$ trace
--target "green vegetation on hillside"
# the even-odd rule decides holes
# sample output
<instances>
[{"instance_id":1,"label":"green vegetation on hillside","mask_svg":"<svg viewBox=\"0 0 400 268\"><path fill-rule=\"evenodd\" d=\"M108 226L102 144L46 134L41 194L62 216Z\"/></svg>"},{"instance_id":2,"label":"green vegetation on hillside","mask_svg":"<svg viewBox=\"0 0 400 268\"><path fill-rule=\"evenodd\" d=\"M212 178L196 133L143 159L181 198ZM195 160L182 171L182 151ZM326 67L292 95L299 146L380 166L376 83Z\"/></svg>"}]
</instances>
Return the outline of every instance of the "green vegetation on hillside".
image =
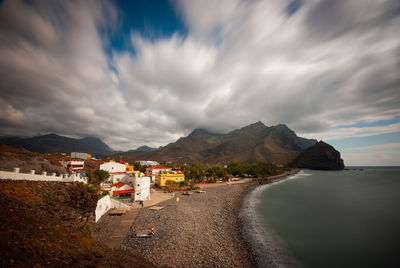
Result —
<instances>
[{"instance_id":1,"label":"green vegetation on hillside","mask_svg":"<svg viewBox=\"0 0 400 268\"><path fill-rule=\"evenodd\" d=\"M88 179L88 184L90 184L94 186L99 186L100 184L101 183L105 181L109 178L109 174L107 171L96 169L98 170L85 172Z\"/></svg>"}]
</instances>

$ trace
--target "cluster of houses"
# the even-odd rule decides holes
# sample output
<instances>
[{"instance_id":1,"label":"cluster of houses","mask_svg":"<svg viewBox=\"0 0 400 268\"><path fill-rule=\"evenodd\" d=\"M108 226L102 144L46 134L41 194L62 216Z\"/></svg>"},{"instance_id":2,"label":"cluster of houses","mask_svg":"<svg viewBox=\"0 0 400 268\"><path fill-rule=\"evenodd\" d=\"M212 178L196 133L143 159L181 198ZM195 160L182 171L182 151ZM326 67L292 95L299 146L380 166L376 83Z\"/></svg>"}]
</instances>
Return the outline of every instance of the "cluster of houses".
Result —
<instances>
[{"instance_id":1,"label":"cluster of houses","mask_svg":"<svg viewBox=\"0 0 400 268\"><path fill-rule=\"evenodd\" d=\"M180 170L158 165L151 166L147 168L145 173L135 170L133 166L125 162L108 161L100 165L100 170L105 170L111 175L106 182L102 184L102 188L109 191L113 196L124 197L129 197L133 196L135 201L142 201L150 199L150 191L151 183L160 187L165 187L168 180L179 183L185 180L184 174Z\"/></svg>"},{"instance_id":2,"label":"cluster of houses","mask_svg":"<svg viewBox=\"0 0 400 268\"><path fill-rule=\"evenodd\" d=\"M166 182L169 181L174 181L175 183L179 183L185 180L184 174L178 169L174 169L160 165L150 167L146 168L146 175L151 177L152 181L157 185L161 187L162 187L166 186Z\"/></svg>"},{"instance_id":3,"label":"cluster of houses","mask_svg":"<svg viewBox=\"0 0 400 268\"><path fill-rule=\"evenodd\" d=\"M150 188L152 184L160 187L164 187L167 185L167 181L172 181L179 184L185 180L184 173L178 169L173 169L159 164L158 162L146 160L147 161L138 161L143 166L148 166L145 173L135 170L133 165L125 162L108 161L100 165L99 169L102 170L107 171L110 175L107 181L101 184L101 188L110 192L110 195L122 198L133 198L134 201L142 201L150 199ZM70 161L60 161L61 164L67 169L70 174L82 174L85 170L84 166L85 162L80 160L74 160ZM85 159L90 159L91 155L84 153L73 152L70 157Z\"/></svg>"}]
</instances>

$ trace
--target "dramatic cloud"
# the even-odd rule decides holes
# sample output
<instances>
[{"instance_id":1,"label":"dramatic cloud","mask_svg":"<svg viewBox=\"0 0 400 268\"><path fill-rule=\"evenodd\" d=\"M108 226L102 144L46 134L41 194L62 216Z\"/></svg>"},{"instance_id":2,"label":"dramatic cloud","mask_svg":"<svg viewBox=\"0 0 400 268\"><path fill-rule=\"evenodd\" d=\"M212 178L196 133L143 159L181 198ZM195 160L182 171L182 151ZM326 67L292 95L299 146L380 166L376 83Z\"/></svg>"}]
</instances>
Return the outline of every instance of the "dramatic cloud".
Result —
<instances>
[{"instance_id":1,"label":"dramatic cloud","mask_svg":"<svg viewBox=\"0 0 400 268\"><path fill-rule=\"evenodd\" d=\"M174 6L189 30L186 36L175 35L150 41L133 29L130 34L133 51L114 51L107 53L105 47L109 46L108 34L118 30L120 9L112 3L100 1L51 1L47 2L5 1L0 7L0 102L2 109L0 116L0 133L4 135L28 135L52 132L74 136L99 136L116 149L126 150L145 144L156 147L170 142L198 127L223 132L261 120L267 125L284 123L302 135L328 139L366 135L361 129L337 127L363 121L368 122L393 118L400 114L400 36L398 32L400 21L400 6L397 1L387 0L346 1L342 0L274 1L183 1L174 1ZM393 130L399 131L399 126L395 125L369 130L378 134Z\"/></svg>"}]
</instances>

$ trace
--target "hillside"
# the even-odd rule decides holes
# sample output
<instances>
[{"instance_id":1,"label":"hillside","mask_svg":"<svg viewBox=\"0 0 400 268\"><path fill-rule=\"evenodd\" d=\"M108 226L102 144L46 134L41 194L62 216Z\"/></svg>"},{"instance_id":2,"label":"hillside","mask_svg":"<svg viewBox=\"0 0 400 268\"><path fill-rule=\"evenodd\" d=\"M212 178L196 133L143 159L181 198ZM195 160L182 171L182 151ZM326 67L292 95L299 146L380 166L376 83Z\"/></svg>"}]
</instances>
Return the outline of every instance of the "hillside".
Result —
<instances>
[{"instance_id":1,"label":"hillside","mask_svg":"<svg viewBox=\"0 0 400 268\"><path fill-rule=\"evenodd\" d=\"M73 160L72 158L58 154L43 154L32 152L22 148L17 148L0 143L0 167L2 168L11 169L18 166L22 170L36 170L37 172L41 172L45 171L51 173L67 173L66 169L58 162L63 161ZM100 161L89 159L91 160L85 160L85 169L88 170L99 167Z\"/></svg>"},{"instance_id":2,"label":"hillside","mask_svg":"<svg viewBox=\"0 0 400 268\"><path fill-rule=\"evenodd\" d=\"M23 148L33 152L42 153L65 153L69 154L71 152L85 152L91 154L108 154L114 151L106 144L98 138L88 137L80 139L76 139L62 136L54 134L47 134L49 135L44 135L27 138L14 137L0 138L0 142L4 143L4 144L19 148Z\"/></svg>"},{"instance_id":3,"label":"hillside","mask_svg":"<svg viewBox=\"0 0 400 268\"><path fill-rule=\"evenodd\" d=\"M93 214L97 201L96 193L88 190L84 184L79 183L8 181L0 180L0 237L0 267L34 267L154 267L141 258L119 250L112 250L103 246L91 237L90 223L93 219Z\"/></svg>"},{"instance_id":4,"label":"hillside","mask_svg":"<svg viewBox=\"0 0 400 268\"><path fill-rule=\"evenodd\" d=\"M228 164L232 162L251 163L265 161L285 165L293 161L299 153L318 142L312 139L307 139L299 137L285 125L281 124L276 126L267 127L261 122L257 122L252 124L225 134L215 134L203 129L197 129L190 133L187 137L183 137L172 143L154 152L133 152L115 155L120 156L126 161L133 161L146 159L150 159L163 162L167 161L171 161L175 163L192 163L196 162L206 164L221 165Z\"/></svg>"}]
</instances>

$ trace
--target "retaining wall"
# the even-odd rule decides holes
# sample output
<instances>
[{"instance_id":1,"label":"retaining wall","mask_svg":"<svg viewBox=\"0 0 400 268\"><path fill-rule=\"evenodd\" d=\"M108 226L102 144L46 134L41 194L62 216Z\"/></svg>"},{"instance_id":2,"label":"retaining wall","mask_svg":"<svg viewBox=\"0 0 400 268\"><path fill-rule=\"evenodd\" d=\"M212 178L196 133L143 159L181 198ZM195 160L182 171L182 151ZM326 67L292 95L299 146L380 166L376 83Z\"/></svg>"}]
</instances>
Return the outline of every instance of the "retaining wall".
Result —
<instances>
[{"instance_id":1,"label":"retaining wall","mask_svg":"<svg viewBox=\"0 0 400 268\"><path fill-rule=\"evenodd\" d=\"M69 175L67 174L62 174L58 175L55 173L47 174L47 172L43 172L42 174L35 174L35 170L30 170L29 173L25 173L21 172L19 168L13 168L15 169L11 172L7 171L0 171L0 179L22 180L35 181L49 181L68 182L79 181L84 183L88 183L87 182L86 178L76 174Z\"/></svg>"},{"instance_id":2,"label":"retaining wall","mask_svg":"<svg viewBox=\"0 0 400 268\"><path fill-rule=\"evenodd\" d=\"M95 221L97 222L106 212L112 208L123 209L128 209L128 211L131 207L131 206L113 198L112 198L108 195L98 200L95 212Z\"/></svg>"}]
</instances>

